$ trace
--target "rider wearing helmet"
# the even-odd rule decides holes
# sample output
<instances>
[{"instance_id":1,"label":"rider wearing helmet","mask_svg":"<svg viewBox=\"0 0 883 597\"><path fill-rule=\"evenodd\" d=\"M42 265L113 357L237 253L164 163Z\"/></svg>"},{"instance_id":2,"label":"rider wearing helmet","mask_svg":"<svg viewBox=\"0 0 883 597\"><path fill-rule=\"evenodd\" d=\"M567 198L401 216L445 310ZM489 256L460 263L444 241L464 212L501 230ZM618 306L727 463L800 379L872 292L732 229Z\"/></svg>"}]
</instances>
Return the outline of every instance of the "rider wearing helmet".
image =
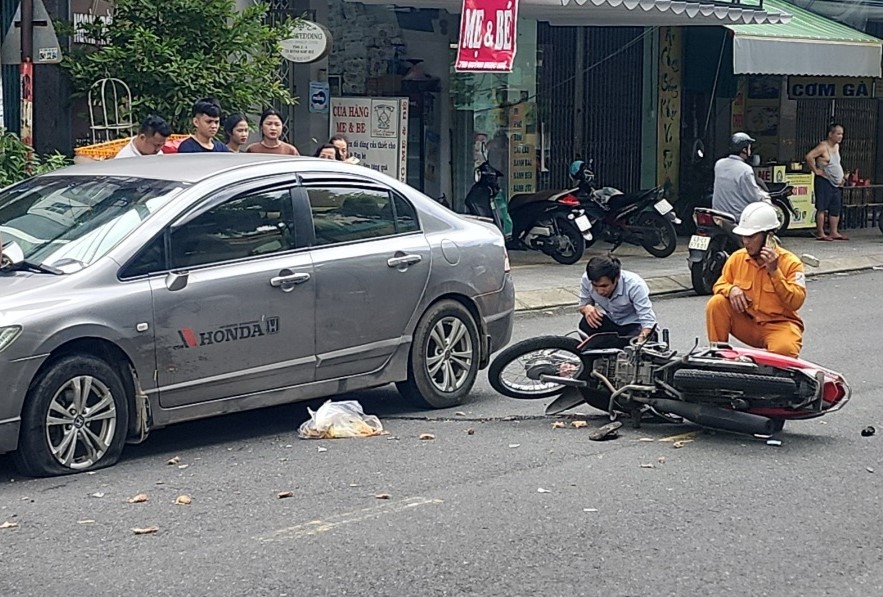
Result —
<instances>
[{"instance_id":1,"label":"rider wearing helmet","mask_svg":"<svg viewBox=\"0 0 883 597\"><path fill-rule=\"evenodd\" d=\"M744 209L734 233L741 236L744 248L733 253L725 263L722 274L713 289L714 294L705 307L708 338L712 342L728 342L730 335L750 346L793 357L798 356L802 345L803 322L797 312L806 299L806 281L802 263L798 257L777 245L774 234L779 224L775 209L767 202L754 202Z\"/></svg>"},{"instance_id":2,"label":"rider wearing helmet","mask_svg":"<svg viewBox=\"0 0 883 597\"><path fill-rule=\"evenodd\" d=\"M758 186L753 169L748 162L752 154L752 145L756 141L744 132L737 132L730 139L730 155L717 161L714 168L714 186L712 204L713 209L727 213L739 218L743 210L750 204L757 201L768 200L769 196Z\"/></svg>"}]
</instances>

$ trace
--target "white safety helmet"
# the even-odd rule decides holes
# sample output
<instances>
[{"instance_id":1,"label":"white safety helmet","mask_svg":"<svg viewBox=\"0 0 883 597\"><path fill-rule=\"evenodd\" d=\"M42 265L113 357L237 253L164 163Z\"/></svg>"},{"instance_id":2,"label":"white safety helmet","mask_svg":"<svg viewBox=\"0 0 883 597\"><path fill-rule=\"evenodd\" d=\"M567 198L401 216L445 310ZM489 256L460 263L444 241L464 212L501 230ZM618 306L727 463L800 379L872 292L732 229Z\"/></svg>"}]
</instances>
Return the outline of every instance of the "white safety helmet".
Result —
<instances>
[{"instance_id":1,"label":"white safety helmet","mask_svg":"<svg viewBox=\"0 0 883 597\"><path fill-rule=\"evenodd\" d=\"M771 204L764 201L757 201L748 205L742 212L738 226L734 228L733 233L740 236L751 236L758 233L777 230L780 225L776 210Z\"/></svg>"}]
</instances>

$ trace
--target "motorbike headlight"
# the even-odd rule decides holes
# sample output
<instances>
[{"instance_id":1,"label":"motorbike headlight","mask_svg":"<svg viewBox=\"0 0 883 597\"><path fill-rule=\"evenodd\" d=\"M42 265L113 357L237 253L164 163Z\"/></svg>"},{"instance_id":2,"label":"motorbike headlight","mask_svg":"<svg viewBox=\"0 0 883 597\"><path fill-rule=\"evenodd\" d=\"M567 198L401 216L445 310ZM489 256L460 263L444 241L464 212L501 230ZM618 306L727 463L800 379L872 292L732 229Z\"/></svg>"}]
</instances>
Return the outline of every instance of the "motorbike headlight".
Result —
<instances>
[{"instance_id":1,"label":"motorbike headlight","mask_svg":"<svg viewBox=\"0 0 883 597\"><path fill-rule=\"evenodd\" d=\"M22 326L14 326L0 327L0 353L14 342L22 332Z\"/></svg>"}]
</instances>

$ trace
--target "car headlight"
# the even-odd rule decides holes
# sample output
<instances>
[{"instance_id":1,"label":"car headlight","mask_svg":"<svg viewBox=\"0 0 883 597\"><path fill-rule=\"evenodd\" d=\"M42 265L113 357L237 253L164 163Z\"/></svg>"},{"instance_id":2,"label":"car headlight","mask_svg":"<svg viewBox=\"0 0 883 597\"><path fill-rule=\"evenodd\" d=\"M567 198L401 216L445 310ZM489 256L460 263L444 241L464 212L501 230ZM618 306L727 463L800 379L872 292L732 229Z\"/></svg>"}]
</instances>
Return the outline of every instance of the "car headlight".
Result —
<instances>
[{"instance_id":1,"label":"car headlight","mask_svg":"<svg viewBox=\"0 0 883 597\"><path fill-rule=\"evenodd\" d=\"M22 332L22 326L7 326L5 327L0 327L0 353L14 342Z\"/></svg>"}]
</instances>

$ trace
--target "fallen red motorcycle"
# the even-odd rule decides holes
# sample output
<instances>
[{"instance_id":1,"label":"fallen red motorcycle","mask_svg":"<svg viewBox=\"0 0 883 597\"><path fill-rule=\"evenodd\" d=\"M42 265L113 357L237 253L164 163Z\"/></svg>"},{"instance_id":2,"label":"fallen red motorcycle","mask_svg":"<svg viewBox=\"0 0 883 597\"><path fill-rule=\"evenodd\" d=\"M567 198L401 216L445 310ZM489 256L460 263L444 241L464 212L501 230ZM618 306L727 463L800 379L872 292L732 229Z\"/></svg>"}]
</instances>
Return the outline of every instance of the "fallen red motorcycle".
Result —
<instances>
[{"instance_id":1,"label":"fallen red motorcycle","mask_svg":"<svg viewBox=\"0 0 883 597\"><path fill-rule=\"evenodd\" d=\"M622 348L591 348L592 342L569 336L543 336L523 341L505 349L492 361L488 374L491 385L501 394L518 399L556 398L546 409L546 414L557 414L584 403L608 413L613 421L621 415L630 417L633 427L637 428L647 417L679 422L687 421L705 427L759 436L769 436L781 431L786 421L815 418L842 408L850 398L851 390L842 375L802 359L787 357L761 350L734 347L727 344L697 345L682 355L669 347L668 331L664 329L661 340L631 341Z\"/></svg>"}]
</instances>

